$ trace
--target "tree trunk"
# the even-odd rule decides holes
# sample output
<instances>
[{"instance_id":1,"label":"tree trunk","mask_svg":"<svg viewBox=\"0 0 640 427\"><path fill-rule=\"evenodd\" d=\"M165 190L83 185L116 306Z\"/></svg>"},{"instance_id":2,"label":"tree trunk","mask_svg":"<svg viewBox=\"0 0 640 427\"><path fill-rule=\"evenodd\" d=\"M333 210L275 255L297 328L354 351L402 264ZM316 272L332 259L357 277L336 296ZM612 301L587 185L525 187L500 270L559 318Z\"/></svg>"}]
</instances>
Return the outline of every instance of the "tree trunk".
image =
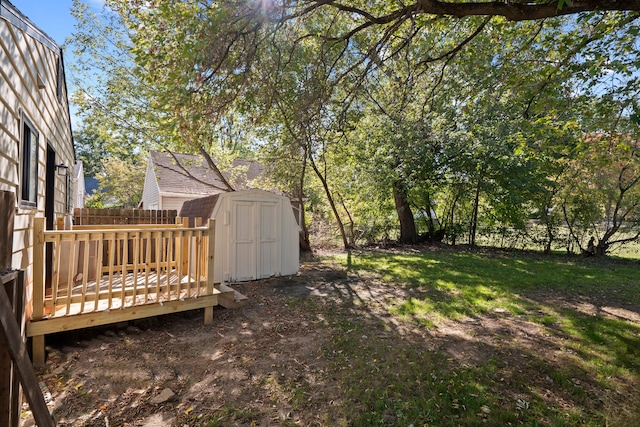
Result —
<instances>
[{"instance_id":1,"label":"tree trunk","mask_svg":"<svg viewBox=\"0 0 640 427\"><path fill-rule=\"evenodd\" d=\"M407 244L414 244L417 240L417 234L414 217L406 197L406 193L400 182L396 181L393 186L393 193L395 205L400 225L400 243Z\"/></svg>"},{"instance_id":2,"label":"tree trunk","mask_svg":"<svg viewBox=\"0 0 640 427\"><path fill-rule=\"evenodd\" d=\"M324 189L326 195L337 223L340 231L343 243L345 250L350 248L343 223L340 217L333 197L328 186L325 176L321 173L312 157L309 155L309 160L316 175L320 180Z\"/></svg>"},{"instance_id":3,"label":"tree trunk","mask_svg":"<svg viewBox=\"0 0 640 427\"><path fill-rule=\"evenodd\" d=\"M478 218L479 202L479 198L481 186L481 180L478 180L476 191L474 199L473 210L470 227L469 243L471 247L475 247L476 241L476 235Z\"/></svg>"},{"instance_id":4,"label":"tree trunk","mask_svg":"<svg viewBox=\"0 0 640 427\"><path fill-rule=\"evenodd\" d=\"M550 208L545 207L545 212L543 218L546 228L547 234L547 238L545 243L544 252L546 254L551 254L552 245L555 239L555 234L553 225L551 222L551 218L548 209Z\"/></svg>"},{"instance_id":5,"label":"tree trunk","mask_svg":"<svg viewBox=\"0 0 640 427\"><path fill-rule=\"evenodd\" d=\"M351 247L354 247L355 245L356 234L355 229L355 223L352 216L349 211L344 201L344 199L340 193L338 193L338 197L340 198L340 202L349 220L349 233L348 240Z\"/></svg>"},{"instance_id":6,"label":"tree trunk","mask_svg":"<svg viewBox=\"0 0 640 427\"><path fill-rule=\"evenodd\" d=\"M300 250L304 252L308 252L312 250L311 249L309 234L308 228L306 224L305 211L304 198L302 192L296 197L299 197L299 219L300 223L299 240Z\"/></svg>"},{"instance_id":7,"label":"tree trunk","mask_svg":"<svg viewBox=\"0 0 640 427\"><path fill-rule=\"evenodd\" d=\"M305 147L301 174L298 186L295 192L299 200L299 205L300 213L299 211L300 225L299 240L300 250L304 252L310 252L311 248L308 227L307 227L305 215L304 194L304 182L306 173L307 159L307 152Z\"/></svg>"},{"instance_id":8,"label":"tree trunk","mask_svg":"<svg viewBox=\"0 0 640 427\"><path fill-rule=\"evenodd\" d=\"M551 253L551 251L553 240L553 238L550 233L546 242L543 253L547 255Z\"/></svg>"}]
</instances>

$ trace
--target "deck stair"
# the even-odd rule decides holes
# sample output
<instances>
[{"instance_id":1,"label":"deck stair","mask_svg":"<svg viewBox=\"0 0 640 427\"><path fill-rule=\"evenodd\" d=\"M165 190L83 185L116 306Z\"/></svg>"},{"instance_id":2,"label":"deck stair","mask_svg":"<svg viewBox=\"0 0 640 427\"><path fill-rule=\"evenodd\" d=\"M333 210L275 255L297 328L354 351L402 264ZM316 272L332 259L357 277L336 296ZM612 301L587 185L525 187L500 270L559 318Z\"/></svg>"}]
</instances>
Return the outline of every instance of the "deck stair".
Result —
<instances>
[{"instance_id":1,"label":"deck stair","mask_svg":"<svg viewBox=\"0 0 640 427\"><path fill-rule=\"evenodd\" d=\"M219 305L228 309L239 308L246 306L248 301L248 297L235 290L228 285L224 283L223 283L213 285L221 293L218 296L218 303Z\"/></svg>"}]
</instances>

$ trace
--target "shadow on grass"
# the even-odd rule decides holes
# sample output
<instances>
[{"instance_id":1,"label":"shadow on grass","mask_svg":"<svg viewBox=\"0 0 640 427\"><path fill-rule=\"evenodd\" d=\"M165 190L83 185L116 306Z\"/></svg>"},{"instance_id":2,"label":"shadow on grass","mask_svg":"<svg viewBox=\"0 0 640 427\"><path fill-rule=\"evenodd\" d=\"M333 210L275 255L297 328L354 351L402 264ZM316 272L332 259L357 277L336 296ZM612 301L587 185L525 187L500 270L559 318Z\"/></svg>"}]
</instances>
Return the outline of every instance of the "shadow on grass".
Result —
<instances>
[{"instance_id":1,"label":"shadow on grass","mask_svg":"<svg viewBox=\"0 0 640 427\"><path fill-rule=\"evenodd\" d=\"M296 280L280 284L280 291L302 300L309 310L321 310L328 313L333 342L323 351L333 364L332 380L339 382L352 407L347 408L349 425L594 425L631 425L640 421L637 386L640 370L640 326L631 319L609 316L602 307L623 307L626 313L637 314L638 292L637 267L632 263L588 263L574 259L508 255L490 256L473 253L385 254L376 253L334 258L318 264L302 285ZM308 301L308 296L324 296L321 308Z\"/></svg>"}]
</instances>

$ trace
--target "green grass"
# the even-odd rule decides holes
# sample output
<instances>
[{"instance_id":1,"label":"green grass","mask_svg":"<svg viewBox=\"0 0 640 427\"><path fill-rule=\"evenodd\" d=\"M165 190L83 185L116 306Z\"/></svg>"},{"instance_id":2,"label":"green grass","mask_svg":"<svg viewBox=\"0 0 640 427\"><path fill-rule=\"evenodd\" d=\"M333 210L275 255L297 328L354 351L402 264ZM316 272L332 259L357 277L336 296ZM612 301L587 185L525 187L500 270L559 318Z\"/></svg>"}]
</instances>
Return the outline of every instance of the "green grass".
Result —
<instances>
[{"instance_id":1,"label":"green grass","mask_svg":"<svg viewBox=\"0 0 640 427\"><path fill-rule=\"evenodd\" d=\"M497 425L558 426L617 426L640 425L640 399L637 391L640 369L640 324L604 312L610 306L629 309L637 313L640 306L640 273L637 263L623 260L602 260L517 253L467 253L435 252L426 254L387 254L375 253L333 257L323 262L337 270L346 271L347 277L380 283L389 288L403 291L387 298L382 304L384 312L362 304L342 304L330 309L329 323L334 338L324 351L332 367L331 380L338 382L349 404L347 424L355 426L448 426ZM496 331L475 342L468 337L458 341L444 339L437 329L449 322L474 322L478 319L497 316L516 324L532 323L540 326L543 333L525 339L538 340L539 347L523 348L511 337ZM450 356L466 346L475 352L466 358ZM590 307L593 311L575 309L582 305Z\"/></svg>"},{"instance_id":2,"label":"green grass","mask_svg":"<svg viewBox=\"0 0 640 427\"><path fill-rule=\"evenodd\" d=\"M640 260L640 243L634 241L634 242L625 245L621 247L615 248L611 253L611 255L622 258Z\"/></svg>"}]
</instances>

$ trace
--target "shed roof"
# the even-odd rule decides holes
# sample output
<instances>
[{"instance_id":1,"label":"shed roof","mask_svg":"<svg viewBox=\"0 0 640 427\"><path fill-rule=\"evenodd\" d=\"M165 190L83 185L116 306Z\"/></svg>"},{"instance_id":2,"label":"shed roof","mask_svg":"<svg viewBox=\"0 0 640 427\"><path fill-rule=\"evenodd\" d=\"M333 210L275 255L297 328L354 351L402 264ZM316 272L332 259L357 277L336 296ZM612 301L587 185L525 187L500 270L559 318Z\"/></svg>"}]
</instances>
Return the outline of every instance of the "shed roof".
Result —
<instances>
[{"instance_id":1,"label":"shed roof","mask_svg":"<svg viewBox=\"0 0 640 427\"><path fill-rule=\"evenodd\" d=\"M215 194L226 191L223 183L207 163L202 155L175 153L150 152L150 157L160 192L164 193L201 194ZM253 181L265 176L265 167L261 163L244 160L236 159L228 170L222 170L223 177L236 189L243 189L250 188Z\"/></svg>"},{"instance_id":2,"label":"shed roof","mask_svg":"<svg viewBox=\"0 0 640 427\"><path fill-rule=\"evenodd\" d=\"M219 194L213 195L187 201L183 204L179 216L182 218L189 218L190 222L189 227L194 227L194 218L204 218L202 219L210 218L219 197Z\"/></svg>"}]
</instances>

